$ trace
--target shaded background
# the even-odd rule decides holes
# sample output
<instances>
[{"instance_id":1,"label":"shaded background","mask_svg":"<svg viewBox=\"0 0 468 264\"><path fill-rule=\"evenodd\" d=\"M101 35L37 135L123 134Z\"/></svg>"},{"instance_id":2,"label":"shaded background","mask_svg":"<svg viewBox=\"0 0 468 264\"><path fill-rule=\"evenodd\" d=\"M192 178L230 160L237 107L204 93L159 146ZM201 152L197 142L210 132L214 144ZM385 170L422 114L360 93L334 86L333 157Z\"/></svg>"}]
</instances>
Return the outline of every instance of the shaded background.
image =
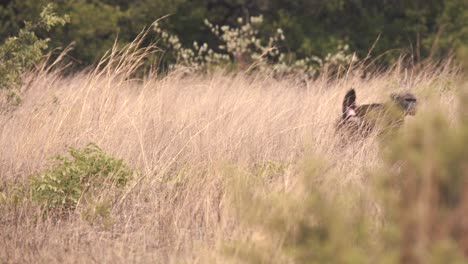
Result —
<instances>
[{"instance_id":1,"label":"shaded background","mask_svg":"<svg viewBox=\"0 0 468 264\"><path fill-rule=\"evenodd\" d=\"M265 18L261 31L268 35L279 27L284 30L287 41L282 48L299 57L312 54L322 56L334 51L339 44L348 44L351 51L356 51L361 59L365 57L372 46L379 39L371 55L380 57L380 64L392 63L402 52L412 54L415 62L428 58L440 59L448 55L453 55L462 60L466 57L468 38L468 1L460 0L311 0L137 0L133 1L119 0L0 0L0 43L6 38L15 35L23 25L25 20L35 20L45 3L56 3L61 14L69 14L71 19L69 24L53 32L51 47L64 47L73 42L76 48L69 54L79 65L84 67L93 63L111 47L117 36L121 43L129 42L144 28L160 17L172 14L161 22L165 28L179 36L184 45L191 45L194 40L211 44L217 41L210 33L202 20L207 19L217 25L235 25L238 17L248 18L249 16L262 14Z\"/></svg>"}]
</instances>

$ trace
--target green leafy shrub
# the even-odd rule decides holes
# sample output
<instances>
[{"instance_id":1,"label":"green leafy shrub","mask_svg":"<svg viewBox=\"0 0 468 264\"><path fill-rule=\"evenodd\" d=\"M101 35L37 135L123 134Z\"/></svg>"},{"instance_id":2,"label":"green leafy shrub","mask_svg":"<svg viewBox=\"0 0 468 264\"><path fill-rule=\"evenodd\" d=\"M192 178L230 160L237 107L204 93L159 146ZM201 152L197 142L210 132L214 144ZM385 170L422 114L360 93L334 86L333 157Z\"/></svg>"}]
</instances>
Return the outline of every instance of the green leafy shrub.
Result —
<instances>
[{"instance_id":1,"label":"green leafy shrub","mask_svg":"<svg viewBox=\"0 0 468 264\"><path fill-rule=\"evenodd\" d=\"M18 92L14 89L12 89L8 91L6 95L7 103L12 106L18 106L22 103L22 99Z\"/></svg>"},{"instance_id":2,"label":"green leafy shrub","mask_svg":"<svg viewBox=\"0 0 468 264\"><path fill-rule=\"evenodd\" d=\"M89 224L94 225L102 226L104 229L108 229L114 224L114 220L111 213L111 204L108 200L100 202L96 201L92 202L85 207L81 215L82 219L88 222Z\"/></svg>"},{"instance_id":3,"label":"green leafy shrub","mask_svg":"<svg viewBox=\"0 0 468 264\"><path fill-rule=\"evenodd\" d=\"M25 22L25 26L19 32L17 36L7 38L4 43L0 47L0 89L5 88L15 88L21 84L21 75L40 61L44 54L44 52L48 47L48 43L50 40L46 38L39 38L35 32L41 30L49 31L58 25L63 25L67 22L68 18L67 16L59 16L54 11L54 5L49 4L41 11L38 21L34 22Z\"/></svg>"},{"instance_id":4,"label":"green leafy shrub","mask_svg":"<svg viewBox=\"0 0 468 264\"><path fill-rule=\"evenodd\" d=\"M9 209L22 207L24 204L28 202L30 197L27 182L22 181L20 182L10 182L0 181L0 210L9 210Z\"/></svg>"},{"instance_id":5,"label":"green leafy shrub","mask_svg":"<svg viewBox=\"0 0 468 264\"><path fill-rule=\"evenodd\" d=\"M468 263L468 243L466 236L468 229L468 219L466 215L468 207L468 151L466 147L468 143L468 119L467 112L468 97L461 97L460 107L460 115L454 122L450 122L440 112L436 113L432 112L424 118L420 117L419 121L410 127L408 133L400 133L396 138L391 146L383 148L387 165L384 173L380 191L386 211L387 226L385 230L388 235L385 239L387 246L398 245L395 249L402 263Z\"/></svg>"},{"instance_id":6,"label":"green leafy shrub","mask_svg":"<svg viewBox=\"0 0 468 264\"><path fill-rule=\"evenodd\" d=\"M189 67L197 71L206 71L218 67L228 67L243 70L253 70L272 73L276 76L296 74L314 75L320 69L332 69L336 71L344 69L350 64L356 61L357 57L349 51L349 45L339 45L335 53L330 53L322 59L317 56L309 56L298 59L283 48L286 38L282 29L278 27L275 32L267 37L262 37L259 28L263 21L263 16L250 16L247 21L238 17L237 26L215 25L205 19L204 23L220 44L214 47L206 43L199 43L195 41L191 47L184 47L179 37L162 29L158 21L153 24L155 30L161 38L161 43L167 50L175 61L171 67L184 66Z\"/></svg>"},{"instance_id":7,"label":"green leafy shrub","mask_svg":"<svg viewBox=\"0 0 468 264\"><path fill-rule=\"evenodd\" d=\"M258 175L234 169L230 171L229 175L231 179L229 195L236 213L251 236L249 239L226 242L222 248L223 254L245 263L369 263L375 254L369 254L369 250L374 249L370 239L369 219L363 211L365 207L356 194L351 192L344 194L340 197L330 198L320 187L320 177L329 177L330 171L325 162L319 162L312 159L304 164L300 181L293 190L275 190L270 188L262 175ZM356 204L351 208L348 204ZM345 205L341 201L347 201Z\"/></svg>"},{"instance_id":8,"label":"green leafy shrub","mask_svg":"<svg viewBox=\"0 0 468 264\"><path fill-rule=\"evenodd\" d=\"M32 200L40 205L47 211L53 210L62 211L67 211L74 210L79 203L85 203L89 200L92 201L93 196L100 195L105 188L113 187L122 188L131 180L135 172L120 159L118 159L104 152L95 145L92 144L82 149L69 148L69 156L57 156L57 163L50 168L32 177L31 186Z\"/></svg>"},{"instance_id":9,"label":"green leafy shrub","mask_svg":"<svg viewBox=\"0 0 468 264\"><path fill-rule=\"evenodd\" d=\"M271 188L267 180L260 174L234 168L229 170L229 190L230 204L242 224L242 238L223 242L222 255L244 263L431 263L468 263L468 243L466 237L468 230L468 151L466 147L468 143L468 96L464 95L460 103L460 115L450 123L444 113L420 115L415 123L383 140L381 146L384 162L382 171L374 171L370 174L377 184L371 186L376 191L367 194L351 188L332 195L320 187L325 178L340 179L333 175L326 162L310 159L302 169L302 176L297 184L288 190ZM377 205L383 212L374 215L372 208Z\"/></svg>"},{"instance_id":10,"label":"green leafy shrub","mask_svg":"<svg viewBox=\"0 0 468 264\"><path fill-rule=\"evenodd\" d=\"M286 173L289 164L287 163L280 162L269 160L262 163L255 163L252 169L253 173L258 176L259 176L264 179L273 179L278 178L282 176Z\"/></svg>"}]
</instances>

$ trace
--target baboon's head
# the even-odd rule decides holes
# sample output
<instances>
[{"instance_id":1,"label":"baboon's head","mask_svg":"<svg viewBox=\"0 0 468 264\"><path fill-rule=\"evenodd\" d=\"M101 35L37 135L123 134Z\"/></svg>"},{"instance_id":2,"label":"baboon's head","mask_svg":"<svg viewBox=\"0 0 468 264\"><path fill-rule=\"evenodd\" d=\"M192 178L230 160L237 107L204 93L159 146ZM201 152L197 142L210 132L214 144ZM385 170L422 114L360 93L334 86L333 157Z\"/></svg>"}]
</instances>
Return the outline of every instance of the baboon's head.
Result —
<instances>
[{"instance_id":1,"label":"baboon's head","mask_svg":"<svg viewBox=\"0 0 468 264\"><path fill-rule=\"evenodd\" d=\"M417 100L415 96L411 93L401 93L397 94L395 93L391 95L391 99L404 111L405 115L409 115L414 116L416 113Z\"/></svg>"}]
</instances>

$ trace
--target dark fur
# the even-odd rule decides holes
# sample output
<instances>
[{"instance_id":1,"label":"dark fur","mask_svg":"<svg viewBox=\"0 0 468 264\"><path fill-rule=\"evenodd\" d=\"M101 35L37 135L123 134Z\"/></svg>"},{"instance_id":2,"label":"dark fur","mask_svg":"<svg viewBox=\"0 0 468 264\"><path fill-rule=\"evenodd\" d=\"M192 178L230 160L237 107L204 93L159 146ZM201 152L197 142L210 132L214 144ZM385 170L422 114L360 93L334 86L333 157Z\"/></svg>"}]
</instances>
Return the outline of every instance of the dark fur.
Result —
<instances>
[{"instance_id":1,"label":"dark fur","mask_svg":"<svg viewBox=\"0 0 468 264\"><path fill-rule=\"evenodd\" d=\"M349 109L356 109L356 94L354 89L350 89L345 96L342 106L342 110L343 116L342 114L342 119L347 119L349 116L347 114L349 111Z\"/></svg>"},{"instance_id":2,"label":"dark fur","mask_svg":"<svg viewBox=\"0 0 468 264\"><path fill-rule=\"evenodd\" d=\"M346 94L343 101L342 110L342 116L337 126L337 130L341 132L344 130L348 133L348 136L367 136L378 126L382 126L380 129L392 128L401 126L406 115L416 115L417 98L411 93L393 94L390 96L391 100L385 103L377 103L361 105L356 105L356 93L354 89L350 89Z\"/></svg>"}]
</instances>

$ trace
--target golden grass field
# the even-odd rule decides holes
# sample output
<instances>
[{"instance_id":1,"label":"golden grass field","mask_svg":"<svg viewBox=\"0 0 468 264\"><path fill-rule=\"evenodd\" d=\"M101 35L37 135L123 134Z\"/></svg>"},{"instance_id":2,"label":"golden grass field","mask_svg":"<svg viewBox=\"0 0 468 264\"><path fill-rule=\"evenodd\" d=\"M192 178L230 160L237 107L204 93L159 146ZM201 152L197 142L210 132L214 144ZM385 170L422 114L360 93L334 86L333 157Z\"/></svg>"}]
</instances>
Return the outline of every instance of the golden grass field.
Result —
<instances>
[{"instance_id":1,"label":"golden grass field","mask_svg":"<svg viewBox=\"0 0 468 264\"><path fill-rule=\"evenodd\" d=\"M47 167L54 155L66 153L67 147L81 147L93 142L112 155L122 158L141 173L139 178L131 182L124 195L111 206L113 225L109 228L92 225L82 219L78 211L66 219L38 221L35 217L38 209L31 205L3 211L0 217L0 263L206 263L207 258L216 260L219 244L234 238L253 236L251 231L243 228L232 212L228 198L230 189L226 182L224 168L230 165L246 168L271 164L284 167L281 173L264 177L271 189L290 191L298 181L297 164L313 154L328 162L336 177L322 177L320 187L332 196L352 188L363 194L369 193L369 170L377 169L382 164L377 141L374 137L343 148L338 147L333 128L340 113L343 96L350 87L356 88L360 104L387 100L391 92L409 90L417 96L420 104L418 115L407 120L409 124L419 116L442 110L450 120L458 109L454 88L461 76L449 66L429 66L411 70L398 66L362 79L359 70L351 71L337 79L322 77L306 82L291 78L279 80L266 75L218 72L206 75L187 74L180 70L163 77L150 75L142 80L128 79L135 62L121 62L120 66L107 66L65 77L58 71L39 70L26 76L26 82L20 91L24 102L18 108L10 108L2 101L0 116L0 180L3 184L21 181ZM378 219L380 215L379 205L371 199L367 208ZM258 195L268 196L264 189L259 189Z\"/></svg>"}]
</instances>

